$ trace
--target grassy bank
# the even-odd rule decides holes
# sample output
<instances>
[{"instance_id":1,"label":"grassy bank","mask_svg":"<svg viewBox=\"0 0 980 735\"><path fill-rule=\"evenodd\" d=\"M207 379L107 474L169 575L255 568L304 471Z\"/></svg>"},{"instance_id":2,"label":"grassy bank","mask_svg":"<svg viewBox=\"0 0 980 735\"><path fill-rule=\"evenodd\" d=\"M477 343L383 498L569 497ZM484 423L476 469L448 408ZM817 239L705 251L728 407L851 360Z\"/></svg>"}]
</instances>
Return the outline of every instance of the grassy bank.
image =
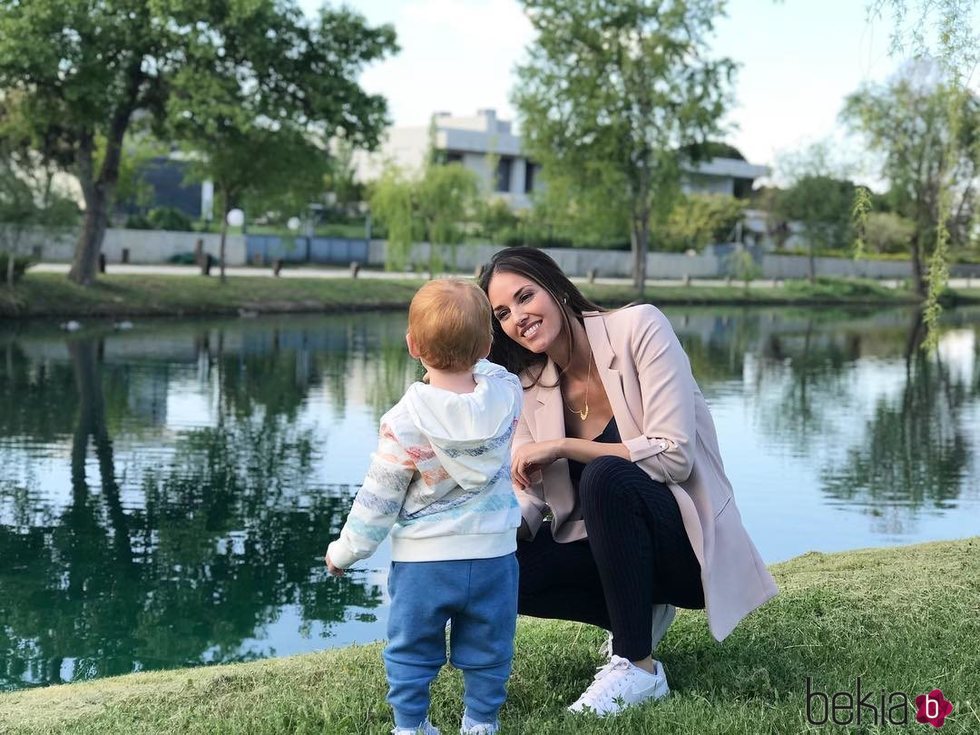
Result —
<instances>
[{"instance_id":1,"label":"grassy bank","mask_svg":"<svg viewBox=\"0 0 980 735\"><path fill-rule=\"evenodd\" d=\"M912 703L907 715L911 729L926 732L915 721L914 696L939 687L955 707L942 733L980 733L980 537L961 541L827 555L811 553L773 567L782 594L748 619L720 646L709 637L702 612L681 612L660 649L673 691L672 697L606 721L570 716L564 709L581 691L599 663L600 631L568 623L521 620L509 699L501 715L504 733L694 733L902 732L904 728L809 726L806 719L806 677L819 692L854 691L857 677L876 702L882 693L905 692ZM0 732L18 735L45 733L109 734L168 733L286 734L303 733L387 733L390 727L379 643L296 657L227 666L134 675L86 683L0 695ZM434 685L432 719L446 734L458 731L462 679L456 671L444 670ZM862 723L872 715L865 708Z\"/></svg>"},{"instance_id":2,"label":"grassy bank","mask_svg":"<svg viewBox=\"0 0 980 735\"><path fill-rule=\"evenodd\" d=\"M106 275L90 288L78 287L59 274L28 273L13 290L0 286L0 318L183 315L237 314L241 310L259 312L327 312L359 309L404 308L422 281L414 279L396 280L387 279L230 277L223 286L215 277L154 275ZM915 302L915 296L908 290L884 288L869 281L822 280L814 284L792 281L779 287L705 286L648 287L645 299L658 304L852 305L895 305ZM584 285L582 291L602 305L617 306L635 300L635 293L629 286L605 285ZM980 301L980 289L957 294L959 301Z\"/></svg>"}]
</instances>

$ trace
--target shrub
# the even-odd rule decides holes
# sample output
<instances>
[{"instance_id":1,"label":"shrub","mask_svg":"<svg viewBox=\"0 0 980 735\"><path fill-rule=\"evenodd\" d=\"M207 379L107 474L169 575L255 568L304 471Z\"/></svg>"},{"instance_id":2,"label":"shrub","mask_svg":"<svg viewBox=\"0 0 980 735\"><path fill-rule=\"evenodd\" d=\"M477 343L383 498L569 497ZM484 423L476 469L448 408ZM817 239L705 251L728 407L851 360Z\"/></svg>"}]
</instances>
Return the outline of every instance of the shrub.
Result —
<instances>
[{"instance_id":1,"label":"shrub","mask_svg":"<svg viewBox=\"0 0 980 735\"><path fill-rule=\"evenodd\" d=\"M140 214L132 214L127 216L123 226L127 229L144 230L150 230L154 229L153 225L149 220L146 215Z\"/></svg>"},{"instance_id":2,"label":"shrub","mask_svg":"<svg viewBox=\"0 0 980 735\"><path fill-rule=\"evenodd\" d=\"M150 210L147 216L148 220L154 229L173 231L193 231L191 220L181 211L172 207L161 207Z\"/></svg>"},{"instance_id":3,"label":"shrub","mask_svg":"<svg viewBox=\"0 0 980 735\"><path fill-rule=\"evenodd\" d=\"M691 249L699 251L708 245L730 241L732 232L743 215L745 205L743 201L727 195L707 194L690 194L680 198L673 208L667 220L652 237L659 249L676 252L681 252Z\"/></svg>"}]
</instances>

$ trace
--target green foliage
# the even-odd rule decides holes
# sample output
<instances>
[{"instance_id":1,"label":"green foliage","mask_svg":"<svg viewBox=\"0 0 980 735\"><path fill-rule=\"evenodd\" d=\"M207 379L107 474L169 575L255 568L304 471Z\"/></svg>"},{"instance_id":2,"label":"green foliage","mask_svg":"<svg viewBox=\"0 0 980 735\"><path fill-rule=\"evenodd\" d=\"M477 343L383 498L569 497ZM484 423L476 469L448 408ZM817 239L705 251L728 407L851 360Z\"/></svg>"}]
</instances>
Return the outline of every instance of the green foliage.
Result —
<instances>
[{"instance_id":1,"label":"green foliage","mask_svg":"<svg viewBox=\"0 0 980 735\"><path fill-rule=\"evenodd\" d=\"M480 230L480 235L491 243L501 243L504 236L514 231L518 226L520 219L512 210L508 203L501 198L491 196L478 201L477 206L477 216Z\"/></svg>"},{"instance_id":2,"label":"green foliage","mask_svg":"<svg viewBox=\"0 0 980 735\"><path fill-rule=\"evenodd\" d=\"M855 194L855 186L853 182L824 175L803 175L787 189L778 193L775 199L773 214L785 220L795 220L803 225L802 235L808 247L814 249L836 248L851 242L852 212Z\"/></svg>"},{"instance_id":3,"label":"green foliage","mask_svg":"<svg viewBox=\"0 0 980 735\"><path fill-rule=\"evenodd\" d=\"M896 212L914 223L915 234L909 243L920 293L926 294L926 263L940 241L955 249L968 243L971 224L977 208L977 187L980 182L980 99L946 84L913 78L910 73L885 85L867 85L847 98L842 117L853 129L864 135L871 149L882 157L881 173L890 183L889 202Z\"/></svg>"},{"instance_id":4,"label":"green foliage","mask_svg":"<svg viewBox=\"0 0 980 735\"><path fill-rule=\"evenodd\" d=\"M737 280L742 281L746 290L748 289L750 282L761 275L761 269L755 260L751 252L743 247L739 247L734 250L728 258L728 270L730 275Z\"/></svg>"},{"instance_id":5,"label":"green foliage","mask_svg":"<svg viewBox=\"0 0 980 735\"><path fill-rule=\"evenodd\" d=\"M463 240L463 232L459 224L471 216L479 191L477 175L457 162L444 165L435 165L427 167L417 186L418 213L425 224L426 236L429 243L455 245Z\"/></svg>"},{"instance_id":6,"label":"green foliage","mask_svg":"<svg viewBox=\"0 0 980 735\"><path fill-rule=\"evenodd\" d=\"M147 216L149 221L154 229L172 231L193 231L193 227L190 219L180 210L173 207L162 207L151 209Z\"/></svg>"},{"instance_id":7,"label":"green foliage","mask_svg":"<svg viewBox=\"0 0 980 735\"><path fill-rule=\"evenodd\" d=\"M664 226L654 234L657 249L680 252L690 249L699 250L710 244L729 241L733 230L744 214L745 202L730 196L706 194L692 194L680 197L671 212Z\"/></svg>"},{"instance_id":8,"label":"green foliage","mask_svg":"<svg viewBox=\"0 0 980 735\"><path fill-rule=\"evenodd\" d=\"M867 236L868 220L873 204L871 193L867 187L861 186L856 188L851 211L851 222L854 235L854 258L861 258L865 253L867 246L866 240Z\"/></svg>"},{"instance_id":9,"label":"green foliage","mask_svg":"<svg viewBox=\"0 0 980 735\"><path fill-rule=\"evenodd\" d=\"M736 66L728 59L710 59L706 42L723 4L714 0L651 2L631 0L614 4L583 3L578 0L524 0L523 5L538 36L528 51L528 61L518 68L518 82L514 95L526 152L542 165L549 187L564 179L574 206L591 201L625 213L636 255L646 254L651 218L666 217L679 186L681 151L692 151L716 131L727 101L727 90ZM635 257L634 284L641 290L645 279L645 257Z\"/></svg>"},{"instance_id":10,"label":"green foliage","mask_svg":"<svg viewBox=\"0 0 980 735\"><path fill-rule=\"evenodd\" d=\"M166 108L168 129L193 152L192 176L214 181L224 243L226 213L232 208L261 202L268 210L302 211L304 204L320 194L331 164L326 139L337 136L350 145L375 146L387 121L385 103L382 97L367 94L357 85L356 75L365 64L396 50L391 28L369 29L362 17L346 9L321 11L318 24L309 24L295 4L263 2L236 6L223 20L224 36L217 40L209 33L192 34L188 61L174 77L181 94L170 95ZM239 59L250 59L245 75Z\"/></svg>"},{"instance_id":11,"label":"green foliage","mask_svg":"<svg viewBox=\"0 0 980 735\"><path fill-rule=\"evenodd\" d=\"M413 201L414 185L398 167L387 167L378 181L373 184L370 200L371 213L384 225L387 231L387 255L385 265L386 270L393 271L404 270L408 264L414 232L414 205Z\"/></svg>"},{"instance_id":12,"label":"green foliage","mask_svg":"<svg viewBox=\"0 0 980 735\"><path fill-rule=\"evenodd\" d=\"M455 246L464 240L464 223L473 216L479 192L479 182L476 174L457 163L427 165L419 176L411 177L396 167L388 166L374 186L370 201L372 213L387 229L388 255L385 268L389 270L401 270L407 267L412 241L418 236L430 243L429 272L438 272L443 265L438 246L449 246L451 260L455 261Z\"/></svg>"},{"instance_id":13,"label":"green foliage","mask_svg":"<svg viewBox=\"0 0 980 735\"><path fill-rule=\"evenodd\" d=\"M226 205L252 189L296 191L315 179L319 191L326 166L325 139L340 135L357 145L374 146L387 120L384 98L365 93L356 81L363 66L396 50L392 27L371 28L353 11L324 9L314 22L306 19L296 0L258 0L230 3L189 0L167 3L138 0L36 0L0 3L0 87L8 104L3 117L14 119L39 155L78 176L85 197L87 224L79 241L72 278L90 284L109 208L119 180L124 136L137 109L160 135L172 136L199 152L198 173L215 179Z\"/></svg>"},{"instance_id":14,"label":"green foliage","mask_svg":"<svg viewBox=\"0 0 980 735\"><path fill-rule=\"evenodd\" d=\"M21 251L26 233L33 228L47 229L70 226L78 219L78 208L74 200L54 186L54 171L29 150L17 146L15 142L0 138L0 250L15 256ZM4 257L4 266L0 271L0 279L10 287L23 271L18 257Z\"/></svg>"},{"instance_id":15,"label":"green foliage","mask_svg":"<svg viewBox=\"0 0 980 735\"><path fill-rule=\"evenodd\" d=\"M520 235L526 245L565 247L571 246L600 248L621 245L628 249L630 240L630 225L629 204L624 196L625 182L613 170L600 164L589 164L585 170L577 173L556 171L552 168L542 170L540 176L545 185L533 195L533 206L521 224Z\"/></svg>"},{"instance_id":16,"label":"green foliage","mask_svg":"<svg viewBox=\"0 0 980 735\"><path fill-rule=\"evenodd\" d=\"M333 154L330 159L328 172L324 181L325 190L333 195L333 207L344 218L356 213L356 205L364 201L366 197L365 187L356 177L354 161L353 160L355 147L349 140L340 139L333 145Z\"/></svg>"},{"instance_id":17,"label":"green foliage","mask_svg":"<svg viewBox=\"0 0 980 735\"><path fill-rule=\"evenodd\" d=\"M901 254L907 257L910 242L915 232L914 223L900 215L888 212L872 212L867 215L864 231L864 237L865 247L873 253L882 253Z\"/></svg>"},{"instance_id":18,"label":"green foliage","mask_svg":"<svg viewBox=\"0 0 980 735\"><path fill-rule=\"evenodd\" d=\"M145 125L139 126L133 125L144 129L126 135L123 144L123 153L120 159L118 178L116 189L116 200L120 203L124 202L134 206L144 213L151 206L154 194L152 185L145 179L145 173L154 160L166 158L170 152L168 146L150 135ZM102 164L106 151L106 139L102 137L98 140L95 160L97 168Z\"/></svg>"}]
</instances>

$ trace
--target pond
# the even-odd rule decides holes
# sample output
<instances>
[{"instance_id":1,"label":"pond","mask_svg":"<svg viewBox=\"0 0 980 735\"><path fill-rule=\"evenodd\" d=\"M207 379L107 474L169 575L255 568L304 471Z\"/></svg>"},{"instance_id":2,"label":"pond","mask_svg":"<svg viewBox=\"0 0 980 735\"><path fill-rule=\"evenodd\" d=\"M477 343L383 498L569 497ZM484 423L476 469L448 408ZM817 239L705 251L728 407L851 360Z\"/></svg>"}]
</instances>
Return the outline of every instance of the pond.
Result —
<instances>
[{"instance_id":1,"label":"pond","mask_svg":"<svg viewBox=\"0 0 980 735\"><path fill-rule=\"evenodd\" d=\"M321 563L326 544L338 533L374 446L378 419L420 372L404 349L405 314L374 313L342 316L298 316L216 321L144 321L122 331L92 322L71 336L48 324L0 325L0 691L139 671L281 656L384 637L387 546L340 581L328 578ZM946 314L939 351L930 357L916 347L922 327L910 311L844 312L705 308L667 310L715 416L723 455L747 526L768 563L812 550L829 551L961 537L980 533L980 338L980 310L959 310Z\"/></svg>"}]
</instances>

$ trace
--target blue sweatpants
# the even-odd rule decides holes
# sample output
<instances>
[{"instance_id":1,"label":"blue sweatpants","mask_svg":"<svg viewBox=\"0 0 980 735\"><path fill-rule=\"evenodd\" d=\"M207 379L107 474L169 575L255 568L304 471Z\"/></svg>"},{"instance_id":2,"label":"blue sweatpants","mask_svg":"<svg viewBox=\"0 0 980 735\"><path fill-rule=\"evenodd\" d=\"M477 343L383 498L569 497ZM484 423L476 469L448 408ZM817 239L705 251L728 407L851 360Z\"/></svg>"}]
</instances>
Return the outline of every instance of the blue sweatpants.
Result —
<instances>
[{"instance_id":1,"label":"blue sweatpants","mask_svg":"<svg viewBox=\"0 0 980 735\"><path fill-rule=\"evenodd\" d=\"M388 701L393 708L396 727L415 728L426 718L430 699L428 687L446 661L446 622L451 621L449 648L451 665L463 671L465 713L475 722L494 722L506 696L506 684L511 668L517 608L518 566L515 554L485 559L421 562L393 562L387 582L391 603L388 624L388 644L383 654L389 686Z\"/></svg>"}]
</instances>

